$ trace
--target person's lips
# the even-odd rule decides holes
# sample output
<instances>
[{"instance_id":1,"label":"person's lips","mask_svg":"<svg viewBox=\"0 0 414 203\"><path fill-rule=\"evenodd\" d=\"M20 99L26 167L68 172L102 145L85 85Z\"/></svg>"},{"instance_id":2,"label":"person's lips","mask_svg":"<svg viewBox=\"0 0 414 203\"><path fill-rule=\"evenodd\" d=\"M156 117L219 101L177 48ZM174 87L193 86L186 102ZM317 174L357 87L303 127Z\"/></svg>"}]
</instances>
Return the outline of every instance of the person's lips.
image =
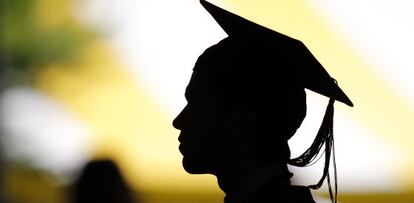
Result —
<instances>
[{"instance_id":1,"label":"person's lips","mask_svg":"<svg viewBox=\"0 0 414 203\"><path fill-rule=\"evenodd\" d=\"M179 150L182 155L184 156L186 152L185 146L182 142L179 146Z\"/></svg>"},{"instance_id":2,"label":"person's lips","mask_svg":"<svg viewBox=\"0 0 414 203\"><path fill-rule=\"evenodd\" d=\"M180 143L179 147L178 147L181 154L183 153L183 145L181 144Z\"/></svg>"},{"instance_id":3,"label":"person's lips","mask_svg":"<svg viewBox=\"0 0 414 203\"><path fill-rule=\"evenodd\" d=\"M183 133L181 130L180 136L179 134L178 141L181 143L183 140Z\"/></svg>"}]
</instances>

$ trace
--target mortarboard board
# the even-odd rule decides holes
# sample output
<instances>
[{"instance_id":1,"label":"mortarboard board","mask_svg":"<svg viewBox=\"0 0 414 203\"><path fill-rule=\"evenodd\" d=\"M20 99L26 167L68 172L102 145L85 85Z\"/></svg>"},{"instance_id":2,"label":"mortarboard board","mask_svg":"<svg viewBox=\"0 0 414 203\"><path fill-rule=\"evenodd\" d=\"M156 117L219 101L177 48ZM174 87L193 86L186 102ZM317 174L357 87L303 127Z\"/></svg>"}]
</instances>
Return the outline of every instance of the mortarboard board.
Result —
<instances>
[{"instance_id":1,"label":"mortarboard board","mask_svg":"<svg viewBox=\"0 0 414 203\"><path fill-rule=\"evenodd\" d=\"M289 161L289 164L297 166L307 166L312 164L311 162L315 161L319 152L323 145L325 145L325 166L322 178L318 183L309 187L317 190L322 184L326 176L328 176L328 182L331 199L336 201L336 189L335 192L335 198L333 198L329 179L329 164L331 152L333 153L335 182L335 190L336 188L336 171L333 141L333 104L335 99L350 106L354 105L337 84L335 79L332 78L324 68L301 41L290 37L260 25L218 7L204 0L199 0L204 8L208 11L227 34L231 37L243 40L260 39L259 41L264 41L270 46L283 46L285 49L281 52L288 52L287 55L294 55L296 63L289 67L276 67L274 68L291 69L294 70L283 71L284 74L295 74L295 81L299 86L313 91L323 95L331 99L330 100L322 124L314 141L310 147L300 156ZM281 49L276 52L280 53ZM271 50L267 48L265 51Z\"/></svg>"},{"instance_id":2,"label":"mortarboard board","mask_svg":"<svg viewBox=\"0 0 414 203\"><path fill-rule=\"evenodd\" d=\"M295 70L290 72L302 72L296 76L302 77L297 80L303 87L328 97L344 103L350 106L354 106L351 101L339 87L336 82L328 73L301 41L295 39L272 30L250 21L214 5L204 0L199 1L204 7L213 17L226 33L231 37L244 38L263 38L272 44L279 43L286 47L287 46L294 47L292 55L294 55L300 62L300 64L296 66L292 66L291 68L300 68L299 70Z\"/></svg>"}]
</instances>

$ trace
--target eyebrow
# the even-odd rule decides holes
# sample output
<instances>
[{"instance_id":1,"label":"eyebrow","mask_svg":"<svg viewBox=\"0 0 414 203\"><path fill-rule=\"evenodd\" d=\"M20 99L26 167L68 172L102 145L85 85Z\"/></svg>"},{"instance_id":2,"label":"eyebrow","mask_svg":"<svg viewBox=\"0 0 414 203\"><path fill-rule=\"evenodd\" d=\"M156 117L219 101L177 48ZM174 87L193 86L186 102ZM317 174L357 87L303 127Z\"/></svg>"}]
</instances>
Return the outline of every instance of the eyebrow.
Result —
<instances>
[{"instance_id":1,"label":"eyebrow","mask_svg":"<svg viewBox=\"0 0 414 203\"><path fill-rule=\"evenodd\" d=\"M186 97L184 98L188 101L186 102L191 101L200 100L197 98L201 98L202 94L199 92L195 90L189 90L187 87L184 95Z\"/></svg>"},{"instance_id":2,"label":"eyebrow","mask_svg":"<svg viewBox=\"0 0 414 203\"><path fill-rule=\"evenodd\" d=\"M185 95L185 98L188 102L189 97L188 92L186 90L184 97Z\"/></svg>"},{"instance_id":3,"label":"eyebrow","mask_svg":"<svg viewBox=\"0 0 414 203\"><path fill-rule=\"evenodd\" d=\"M187 101L193 97L190 95L192 95L191 91L188 90L188 88L186 88L184 96L185 96L185 98Z\"/></svg>"}]
</instances>

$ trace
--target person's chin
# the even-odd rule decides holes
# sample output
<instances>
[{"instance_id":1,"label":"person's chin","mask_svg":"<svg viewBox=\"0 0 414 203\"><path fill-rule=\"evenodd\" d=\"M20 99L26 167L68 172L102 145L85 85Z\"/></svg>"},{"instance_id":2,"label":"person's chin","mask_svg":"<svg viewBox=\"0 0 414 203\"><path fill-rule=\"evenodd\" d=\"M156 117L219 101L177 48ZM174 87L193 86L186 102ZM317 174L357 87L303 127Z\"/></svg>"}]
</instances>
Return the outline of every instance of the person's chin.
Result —
<instances>
[{"instance_id":1,"label":"person's chin","mask_svg":"<svg viewBox=\"0 0 414 203\"><path fill-rule=\"evenodd\" d=\"M182 163L184 169L187 173L192 174L205 174L210 173L206 168L205 166L202 166L202 164L191 161L184 157Z\"/></svg>"}]
</instances>

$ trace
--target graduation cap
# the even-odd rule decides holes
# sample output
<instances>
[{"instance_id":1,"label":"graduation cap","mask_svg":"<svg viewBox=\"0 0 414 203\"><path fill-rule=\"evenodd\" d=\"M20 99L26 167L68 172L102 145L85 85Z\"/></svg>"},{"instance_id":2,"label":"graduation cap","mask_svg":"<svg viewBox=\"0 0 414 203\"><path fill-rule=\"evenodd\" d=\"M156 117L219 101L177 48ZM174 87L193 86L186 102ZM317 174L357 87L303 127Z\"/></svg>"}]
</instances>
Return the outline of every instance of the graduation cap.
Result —
<instances>
[{"instance_id":1,"label":"graduation cap","mask_svg":"<svg viewBox=\"0 0 414 203\"><path fill-rule=\"evenodd\" d=\"M295 39L257 24L218 7L204 0L199 1L204 7L213 17L227 34L231 37L244 38L264 38L269 41L274 41L285 46L294 47L295 56L304 66L297 66L301 70L295 70L303 73L297 75L302 77L298 80L302 83L303 87L328 97L344 103L350 106L354 106L351 101L339 87L336 82L328 73L301 41Z\"/></svg>"},{"instance_id":2,"label":"graduation cap","mask_svg":"<svg viewBox=\"0 0 414 203\"><path fill-rule=\"evenodd\" d=\"M294 76L290 75L286 75L287 78L295 78L295 82L302 87L313 91L330 98L330 100L325 115L318 133L312 145L300 156L289 161L289 164L301 167L311 165L317 158L322 147L325 146L325 167L322 177L317 184L308 186L313 189L318 189L322 184L325 178L328 177L328 182L331 199L336 201L336 171L333 141L333 113L334 111L333 104L335 100L339 101L351 107L354 105L337 84L336 80L332 78L324 68L301 41L290 37L250 21L241 17L216 6L204 0L199 0L204 8L208 11L227 34L230 37L248 41L252 39L259 39L266 42L269 46L283 46L288 54L293 56L300 64L289 67L276 67L274 68L291 69L295 70L283 71L286 74L295 74ZM333 198L330 182L329 173L329 165L331 152L333 154L335 181L335 198Z\"/></svg>"}]
</instances>

